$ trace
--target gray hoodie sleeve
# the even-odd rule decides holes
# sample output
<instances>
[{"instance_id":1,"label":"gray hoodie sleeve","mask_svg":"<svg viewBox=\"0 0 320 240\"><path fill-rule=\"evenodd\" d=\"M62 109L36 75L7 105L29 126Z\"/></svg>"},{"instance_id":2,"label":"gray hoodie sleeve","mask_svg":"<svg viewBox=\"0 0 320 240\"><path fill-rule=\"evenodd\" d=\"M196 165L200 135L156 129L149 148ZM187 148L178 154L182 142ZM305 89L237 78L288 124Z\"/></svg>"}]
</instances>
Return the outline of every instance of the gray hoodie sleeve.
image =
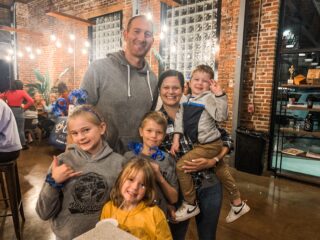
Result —
<instances>
[{"instance_id":1,"label":"gray hoodie sleeve","mask_svg":"<svg viewBox=\"0 0 320 240\"><path fill-rule=\"evenodd\" d=\"M183 106L184 105L180 104L180 107L176 114L176 116L174 124L174 133L178 133L183 134L184 130L183 132Z\"/></svg>"},{"instance_id":2,"label":"gray hoodie sleeve","mask_svg":"<svg viewBox=\"0 0 320 240\"><path fill-rule=\"evenodd\" d=\"M206 101L205 108L212 118L219 122L224 121L226 121L228 116L228 107L227 98L226 94L225 94L221 96L214 96L211 92L206 99Z\"/></svg>"},{"instance_id":3,"label":"gray hoodie sleeve","mask_svg":"<svg viewBox=\"0 0 320 240\"><path fill-rule=\"evenodd\" d=\"M58 190L52 187L47 183L45 182L42 187L36 206L36 211L39 216L42 220L48 220L53 217L60 212L61 204L61 195L62 193Z\"/></svg>"},{"instance_id":4,"label":"gray hoodie sleeve","mask_svg":"<svg viewBox=\"0 0 320 240\"><path fill-rule=\"evenodd\" d=\"M89 104L96 105L97 101L98 102L100 95L99 90L100 84L100 80L99 75L97 71L99 68L97 62L95 62L91 64L88 69L84 76L84 78L81 84L81 86L80 88L87 91L88 95L88 97L87 101Z\"/></svg>"}]
</instances>

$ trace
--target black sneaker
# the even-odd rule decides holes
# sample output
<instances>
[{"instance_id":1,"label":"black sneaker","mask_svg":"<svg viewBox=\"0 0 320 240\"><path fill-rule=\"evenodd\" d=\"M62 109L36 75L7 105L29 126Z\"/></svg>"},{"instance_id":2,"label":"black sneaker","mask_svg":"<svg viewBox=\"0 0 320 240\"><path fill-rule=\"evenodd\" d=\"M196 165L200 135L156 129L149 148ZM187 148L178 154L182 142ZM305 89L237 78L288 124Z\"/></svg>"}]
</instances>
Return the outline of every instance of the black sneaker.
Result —
<instances>
[{"instance_id":1,"label":"black sneaker","mask_svg":"<svg viewBox=\"0 0 320 240\"><path fill-rule=\"evenodd\" d=\"M26 150L30 148L29 147L28 145L23 145L22 148L22 150Z\"/></svg>"}]
</instances>

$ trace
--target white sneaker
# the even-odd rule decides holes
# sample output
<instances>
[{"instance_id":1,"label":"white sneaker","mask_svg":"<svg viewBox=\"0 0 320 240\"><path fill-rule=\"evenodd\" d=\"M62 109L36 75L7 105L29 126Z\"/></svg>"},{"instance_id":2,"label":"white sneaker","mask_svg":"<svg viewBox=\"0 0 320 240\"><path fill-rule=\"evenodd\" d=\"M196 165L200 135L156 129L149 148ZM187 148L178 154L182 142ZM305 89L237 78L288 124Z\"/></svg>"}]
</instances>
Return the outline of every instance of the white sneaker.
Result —
<instances>
[{"instance_id":1,"label":"white sneaker","mask_svg":"<svg viewBox=\"0 0 320 240\"><path fill-rule=\"evenodd\" d=\"M200 209L197 204L195 205L188 204L187 202L183 201L183 202L179 209L175 212L176 218L175 220L178 222L184 221L194 216L195 216L200 213Z\"/></svg>"},{"instance_id":2,"label":"white sneaker","mask_svg":"<svg viewBox=\"0 0 320 240\"><path fill-rule=\"evenodd\" d=\"M243 215L250 211L250 207L247 205L245 201L243 201L241 206L233 206L231 203L231 208L227 217L226 218L226 222L229 223L230 223L236 220L242 216Z\"/></svg>"}]
</instances>

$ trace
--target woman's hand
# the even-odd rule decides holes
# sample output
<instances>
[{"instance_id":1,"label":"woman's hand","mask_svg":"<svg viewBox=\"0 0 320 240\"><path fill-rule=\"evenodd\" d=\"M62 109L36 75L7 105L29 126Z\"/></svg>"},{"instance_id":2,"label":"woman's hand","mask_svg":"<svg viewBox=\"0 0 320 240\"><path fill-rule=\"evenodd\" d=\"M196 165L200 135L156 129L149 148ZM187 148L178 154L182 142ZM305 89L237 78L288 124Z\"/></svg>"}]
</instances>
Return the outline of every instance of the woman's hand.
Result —
<instances>
[{"instance_id":1,"label":"woman's hand","mask_svg":"<svg viewBox=\"0 0 320 240\"><path fill-rule=\"evenodd\" d=\"M170 222L175 223L179 223L175 220L176 218L176 214L175 216L176 208L172 205L168 204L167 207L168 216L170 220Z\"/></svg>"},{"instance_id":2,"label":"woman's hand","mask_svg":"<svg viewBox=\"0 0 320 240\"><path fill-rule=\"evenodd\" d=\"M216 165L216 160L212 159L200 158L196 159L194 159L190 161L184 161L184 165L182 167L185 171L186 173L195 172L196 172L213 167Z\"/></svg>"},{"instance_id":3,"label":"woman's hand","mask_svg":"<svg viewBox=\"0 0 320 240\"><path fill-rule=\"evenodd\" d=\"M81 171L75 172L71 167L66 164L59 165L58 162L58 160L56 156L53 157L52 170L52 177L55 181L55 182L59 184L64 182L69 179L73 177L81 175L82 172Z\"/></svg>"}]
</instances>

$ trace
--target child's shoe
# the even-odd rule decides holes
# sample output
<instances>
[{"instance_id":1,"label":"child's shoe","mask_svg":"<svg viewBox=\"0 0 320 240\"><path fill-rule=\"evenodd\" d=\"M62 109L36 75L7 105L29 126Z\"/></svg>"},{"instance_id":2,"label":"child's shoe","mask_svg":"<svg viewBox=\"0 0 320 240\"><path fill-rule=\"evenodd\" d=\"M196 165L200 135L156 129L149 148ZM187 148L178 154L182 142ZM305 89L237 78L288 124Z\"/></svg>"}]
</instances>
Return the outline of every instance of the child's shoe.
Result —
<instances>
[{"instance_id":1,"label":"child's shoe","mask_svg":"<svg viewBox=\"0 0 320 240\"><path fill-rule=\"evenodd\" d=\"M231 204L231 208L227 217L226 218L226 222L229 223L230 223L236 220L243 215L250 211L250 207L247 205L245 201L242 201L242 202L241 206L235 206Z\"/></svg>"},{"instance_id":2,"label":"child's shoe","mask_svg":"<svg viewBox=\"0 0 320 240\"><path fill-rule=\"evenodd\" d=\"M178 222L184 221L194 216L195 216L200 213L200 210L197 204L193 205L190 204L184 201L183 202L179 209L175 212L176 218L175 220Z\"/></svg>"}]
</instances>

